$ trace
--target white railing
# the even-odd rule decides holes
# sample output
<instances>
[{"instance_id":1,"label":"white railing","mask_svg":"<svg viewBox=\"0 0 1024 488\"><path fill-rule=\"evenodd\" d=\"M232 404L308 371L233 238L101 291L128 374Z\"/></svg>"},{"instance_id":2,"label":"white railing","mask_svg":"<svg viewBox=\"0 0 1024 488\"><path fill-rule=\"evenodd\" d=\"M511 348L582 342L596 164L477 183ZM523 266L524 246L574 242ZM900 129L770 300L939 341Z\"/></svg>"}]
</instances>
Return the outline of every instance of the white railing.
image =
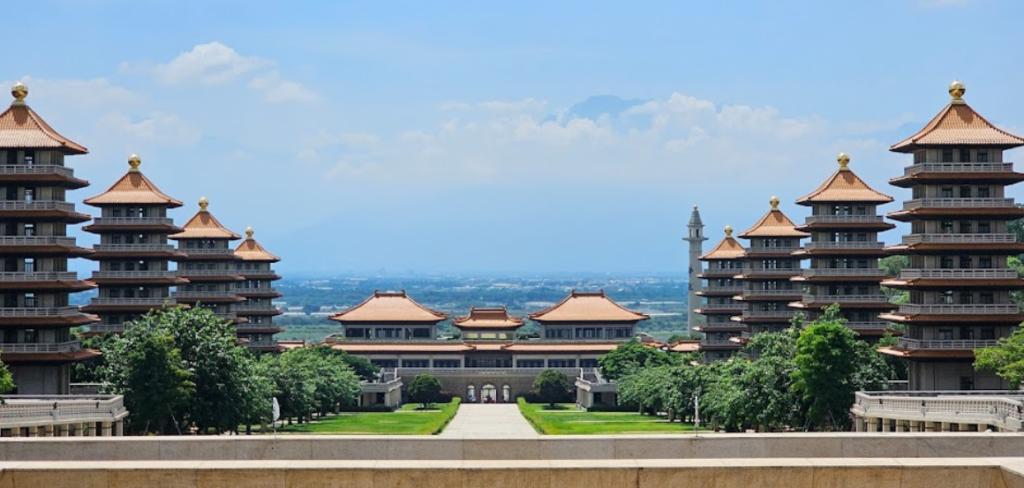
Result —
<instances>
[{"instance_id":1,"label":"white railing","mask_svg":"<svg viewBox=\"0 0 1024 488\"><path fill-rule=\"evenodd\" d=\"M891 325L886 322L877 321L873 322L869 321L865 322L851 321L845 324L848 328L856 330L860 329L869 330L883 330L890 329Z\"/></svg>"},{"instance_id":2,"label":"white railing","mask_svg":"<svg viewBox=\"0 0 1024 488\"><path fill-rule=\"evenodd\" d=\"M746 311L742 312L742 317L747 318L774 318L785 317L790 318L796 315L796 310L779 310L777 311Z\"/></svg>"},{"instance_id":3,"label":"white railing","mask_svg":"<svg viewBox=\"0 0 1024 488\"><path fill-rule=\"evenodd\" d=\"M899 346L908 349L930 349L953 350L972 350L998 345L998 340L924 340L901 337L899 340Z\"/></svg>"},{"instance_id":4,"label":"white railing","mask_svg":"<svg viewBox=\"0 0 1024 488\"><path fill-rule=\"evenodd\" d=\"M93 324L89 326L89 331L92 332L106 333L113 332L122 332L125 330L125 326L122 324Z\"/></svg>"},{"instance_id":5,"label":"white railing","mask_svg":"<svg viewBox=\"0 0 1024 488\"><path fill-rule=\"evenodd\" d=\"M10 282L19 281L78 281L77 273L73 272L0 272L0 281Z\"/></svg>"},{"instance_id":6,"label":"white railing","mask_svg":"<svg viewBox=\"0 0 1024 488\"><path fill-rule=\"evenodd\" d=\"M257 303L241 302L235 306L237 311L279 311L279 309L270 303Z\"/></svg>"},{"instance_id":7,"label":"white railing","mask_svg":"<svg viewBox=\"0 0 1024 488\"><path fill-rule=\"evenodd\" d=\"M806 224L823 223L884 223L884 219L882 216L872 215L813 215L806 218Z\"/></svg>"},{"instance_id":8,"label":"white railing","mask_svg":"<svg viewBox=\"0 0 1024 488\"><path fill-rule=\"evenodd\" d=\"M758 253L765 254L763 253L789 254L800 249L800 246L778 246L774 247L762 246L751 246L747 248L747 253Z\"/></svg>"},{"instance_id":9,"label":"white railing","mask_svg":"<svg viewBox=\"0 0 1024 488\"><path fill-rule=\"evenodd\" d=\"M881 242L859 241L825 242L822 242L810 242L805 244L805 250L826 249L836 249L840 250L853 249L882 249L885 244Z\"/></svg>"},{"instance_id":10,"label":"white railing","mask_svg":"<svg viewBox=\"0 0 1024 488\"><path fill-rule=\"evenodd\" d=\"M61 307L39 308L9 308L5 307L0 309L0 317L40 317L63 316L73 316L81 313L77 307Z\"/></svg>"},{"instance_id":11,"label":"white railing","mask_svg":"<svg viewBox=\"0 0 1024 488\"><path fill-rule=\"evenodd\" d=\"M43 236L5 236L0 238L0 246L65 246L72 247L76 245L75 238L71 237Z\"/></svg>"},{"instance_id":12,"label":"white railing","mask_svg":"<svg viewBox=\"0 0 1024 488\"><path fill-rule=\"evenodd\" d=\"M904 174L907 176L924 172L1013 172L1013 163L975 163L951 162L949 163L920 163L905 167Z\"/></svg>"},{"instance_id":13,"label":"white railing","mask_svg":"<svg viewBox=\"0 0 1024 488\"><path fill-rule=\"evenodd\" d=\"M743 304L737 303L727 303L723 304L717 303L708 303L701 306L701 308L715 310L722 310L739 309L743 307Z\"/></svg>"},{"instance_id":14,"label":"white railing","mask_svg":"<svg viewBox=\"0 0 1024 488\"><path fill-rule=\"evenodd\" d=\"M1024 402L1020 391L937 391L909 392L857 392L851 412L862 418L879 418L922 421L977 424L998 426L1001 430L1016 432L1020 431L1024 425Z\"/></svg>"},{"instance_id":15,"label":"white railing","mask_svg":"<svg viewBox=\"0 0 1024 488\"><path fill-rule=\"evenodd\" d=\"M900 273L900 279L907 279L931 278L935 279L1013 279L1018 278L1018 274L1015 270L1009 269L903 269Z\"/></svg>"},{"instance_id":16,"label":"white railing","mask_svg":"<svg viewBox=\"0 0 1024 488\"><path fill-rule=\"evenodd\" d=\"M699 342L701 346L733 346L740 347L740 343L727 339L703 339Z\"/></svg>"},{"instance_id":17,"label":"white railing","mask_svg":"<svg viewBox=\"0 0 1024 488\"><path fill-rule=\"evenodd\" d=\"M91 274L93 279L111 279L115 278L138 279L169 278L168 279L177 278L177 273L173 271L151 270L137 271L95 271Z\"/></svg>"},{"instance_id":18,"label":"white railing","mask_svg":"<svg viewBox=\"0 0 1024 488\"><path fill-rule=\"evenodd\" d=\"M172 297L179 298L187 298L191 299L198 298L237 298L236 292L232 291L177 291L172 293Z\"/></svg>"},{"instance_id":19,"label":"white railing","mask_svg":"<svg viewBox=\"0 0 1024 488\"><path fill-rule=\"evenodd\" d=\"M547 370L555 370L561 372L570 378L577 378L581 373L581 368L577 367L573 368L560 368L556 367L548 368L517 368L513 367L501 368L474 368L470 367L454 368L445 368L441 367L427 368L405 368L401 367L397 369L400 376L411 379L413 377L420 374L427 373L437 376L471 375L488 376L527 375L535 376Z\"/></svg>"},{"instance_id":20,"label":"white railing","mask_svg":"<svg viewBox=\"0 0 1024 488\"><path fill-rule=\"evenodd\" d=\"M757 289L753 290L742 290L742 296L746 297L759 296L798 296L802 295L802 290L798 289L782 289L770 290Z\"/></svg>"},{"instance_id":21,"label":"white railing","mask_svg":"<svg viewBox=\"0 0 1024 488\"><path fill-rule=\"evenodd\" d=\"M206 249L187 248L183 249L178 249L188 255L234 255L234 250L229 248L221 249Z\"/></svg>"},{"instance_id":22,"label":"white railing","mask_svg":"<svg viewBox=\"0 0 1024 488\"><path fill-rule=\"evenodd\" d=\"M885 270L878 268L810 268L802 270L802 276L806 277L823 276L849 277L854 276L867 276L880 278L885 276Z\"/></svg>"},{"instance_id":23,"label":"white railing","mask_svg":"<svg viewBox=\"0 0 1024 488\"><path fill-rule=\"evenodd\" d=\"M881 294L875 295L803 295L802 302L846 303L888 303L887 297Z\"/></svg>"},{"instance_id":24,"label":"white railing","mask_svg":"<svg viewBox=\"0 0 1024 488\"><path fill-rule=\"evenodd\" d=\"M165 297L126 298L118 298L96 297L90 300L90 306L141 306L162 307L166 303L169 307L177 304L173 298Z\"/></svg>"},{"instance_id":25,"label":"white railing","mask_svg":"<svg viewBox=\"0 0 1024 488\"><path fill-rule=\"evenodd\" d=\"M1017 305L1009 304L903 304L899 306L899 313L908 314L974 314L981 315L988 314L1011 315L1019 314L1020 310Z\"/></svg>"},{"instance_id":26,"label":"white railing","mask_svg":"<svg viewBox=\"0 0 1024 488\"><path fill-rule=\"evenodd\" d=\"M21 422L31 424L35 422L54 423L64 420L81 422L96 421L112 421L120 420L128 414L124 406L123 396L118 395L4 395L4 401L0 406L0 421L5 425L17 425Z\"/></svg>"},{"instance_id":27,"label":"white railing","mask_svg":"<svg viewBox=\"0 0 1024 488\"><path fill-rule=\"evenodd\" d=\"M123 225L127 226L140 225L162 225L173 226L173 220L169 218L153 217L100 217L93 220L93 225Z\"/></svg>"},{"instance_id":28,"label":"white railing","mask_svg":"<svg viewBox=\"0 0 1024 488\"><path fill-rule=\"evenodd\" d=\"M247 322L243 323L234 325L238 329L267 329L282 328L279 325L271 323L256 323Z\"/></svg>"},{"instance_id":29,"label":"white railing","mask_svg":"<svg viewBox=\"0 0 1024 488\"><path fill-rule=\"evenodd\" d=\"M240 275L236 271L229 269L179 269L177 272L178 276L184 277L197 276L206 276L229 277L235 277Z\"/></svg>"},{"instance_id":30,"label":"white railing","mask_svg":"<svg viewBox=\"0 0 1024 488\"><path fill-rule=\"evenodd\" d=\"M175 252L174 246L166 244L136 243L138 244L99 244L94 246L94 250L98 252Z\"/></svg>"},{"instance_id":31,"label":"white railing","mask_svg":"<svg viewBox=\"0 0 1024 488\"><path fill-rule=\"evenodd\" d=\"M237 294L243 295L247 294L270 293L277 293L276 289L271 287L261 288L244 288L240 287L235 289Z\"/></svg>"},{"instance_id":32,"label":"white railing","mask_svg":"<svg viewBox=\"0 0 1024 488\"><path fill-rule=\"evenodd\" d=\"M801 270L798 268L771 269L767 268L743 268L740 271L741 274L746 275L750 274L757 275L783 275L796 276L800 274Z\"/></svg>"},{"instance_id":33,"label":"white railing","mask_svg":"<svg viewBox=\"0 0 1024 488\"><path fill-rule=\"evenodd\" d=\"M25 211L48 210L54 210L72 212L75 210L75 204L61 201L2 201L0 204L0 210L11 211Z\"/></svg>"},{"instance_id":34,"label":"white railing","mask_svg":"<svg viewBox=\"0 0 1024 488\"><path fill-rule=\"evenodd\" d=\"M1009 198L923 198L907 200L903 202L904 209L933 208L1015 208L1014 200Z\"/></svg>"},{"instance_id":35,"label":"white railing","mask_svg":"<svg viewBox=\"0 0 1024 488\"><path fill-rule=\"evenodd\" d=\"M73 352L81 350L81 345L79 341L69 341L71 342L53 343L0 343L0 350L3 354L14 353L56 353Z\"/></svg>"},{"instance_id":36,"label":"white railing","mask_svg":"<svg viewBox=\"0 0 1024 488\"><path fill-rule=\"evenodd\" d=\"M0 174L7 175L27 175L25 174L37 175L56 174L67 177L73 177L73 170L67 167L56 165L2 165L0 168Z\"/></svg>"},{"instance_id":37,"label":"white railing","mask_svg":"<svg viewBox=\"0 0 1024 488\"><path fill-rule=\"evenodd\" d=\"M902 239L903 244L934 243L978 244L999 243L1016 243L1016 234L999 233L1001 234L915 234L905 235Z\"/></svg>"}]
</instances>

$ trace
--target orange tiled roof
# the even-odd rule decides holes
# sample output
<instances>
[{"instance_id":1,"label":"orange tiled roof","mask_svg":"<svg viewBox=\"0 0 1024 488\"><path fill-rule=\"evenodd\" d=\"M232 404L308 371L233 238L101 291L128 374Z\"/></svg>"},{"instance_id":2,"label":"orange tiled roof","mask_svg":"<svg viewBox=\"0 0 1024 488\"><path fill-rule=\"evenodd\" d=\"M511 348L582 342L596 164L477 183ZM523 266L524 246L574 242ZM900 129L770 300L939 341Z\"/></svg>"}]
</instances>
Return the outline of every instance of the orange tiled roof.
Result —
<instances>
[{"instance_id":1,"label":"orange tiled roof","mask_svg":"<svg viewBox=\"0 0 1024 488\"><path fill-rule=\"evenodd\" d=\"M226 228L207 210L208 201L204 198L200 198L200 211L183 226L183 231L169 236L172 239L223 239L236 240L242 237Z\"/></svg>"},{"instance_id":2,"label":"orange tiled roof","mask_svg":"<svg viewBox=\"0 0 1024 488\"><path fill-rule=\"evenodd\" d=\"M893 201L892 197L881 193L871 188L852 171L847 166L850 158L844 154L840 154L839 160L840 168L834 173L817 189L811 193L797 200L797 204L804 204L824 202L852 202L885 203Z\"/></svg>"},{"instance_id":3,"label":"orange tiled roof","mask_svg":"<svg viewBox=\"0 0 1024 488\"><path fill-rule=\"evenodd\" d=\"M687 353L690 352L698 352L700 349L700 341L681 341L669 347L669 350L673 352Z\"/></svg>"},{"instance_id":4,"label":"orange tiled roof","mask_svg":"<svg viewBox=\"0 0 1024 488\"><path fill-rule=\"evenodd\" d=\"M725 231L726 237L721 241L710 251L699 258L702 260L713 260L736 259L743 257L745 253L744 247L732 237L733 230L731 226L726 226Z\"/></svg>"},{"instance_id":5,"label":"orange tiled roof","mask_svg":"<svg viewBox=\"0 0 1024 488\"><path fill-rule=\"evenodd\" d=\"M137 169L141 161L137 156L133 155L129 160L130 170L104 193L84 200L84 203L95 206L123 204L151 204L164 205L170 208L182 207L182 202L167 195L162 192Z\"/></svg>"},{"instance_id":6,"label":"orange tiled roof","mask_svg":"<svg viewBox=\"0 0 1024 488\"><path fill-rule=\"evenodd\" d=\"M383 292L375 291L373 295L363 302L343 312L330 316L331 320L342 322L430 322L435 323L447 319L450 315L426 308L408 297L405 291L395 292Z\"/></svg>"},{"instance_id":7,"label":"orange tiled roof","mask_svg":"<svg viewBox=\"0 0 1024 488\"><path fill-rule=\"evenodd\" d=\"M771 201L772 209L768 212L757 222L749 229L740 234L739 237L747 238L756 237L798 237L796 238L808 237L810 234L796 230L795 225L778 207L779 202L777 197L772 197Z\"/></svg>"},{"instance_id":8,"label":"orange tiled roof","mask_svg":"<svg viewBox=\"0 0 1024 488\"><path fill-rule=\"evenodd\" d=\"M0 114L0 147L13 148L40 149L56 149L68 154L85 154L89 151L84 147L64 137L53 129L22 100L27 94L27 89L19 83L11 90L16 99L7 110ZM20 86L24 92L18 92Z\"/></svg>"},{"instance_id":9,"label":"orange tiled roof","mask_svg":"<svg viewBox=\"0 0 1024 488\"><path fill-rule=\"evenodd\" d=\"M530 319L542 322L587 321L636 321L649 319L648 315L639 313L626 309L606 296L603 290L594 293L578 292L574 289L569 296L557 304L544 310L528 315Z\"/></svg>"},{"instance_id":10,"label":"orange tiled roof","mask_svg":"<svg viewBox=\"0 0 1024 488\"><path fill-rule=\"evenodd\" d=\"M236 255L247 261L276 262L280 261L279 257L265 250L253 237L253 230L251 227L246 229L246 238L235 250Z\"/></svg>"},{"instance_id":11,"label":"orange tiled roof","mask_svg":"<svg viewBox=\"0 0 1024 488\"><path fill-rule=\"evenodd\" d=\"M1010 148L1024 145L1024 139L996 127L975 111L960 98L965 91L962 84L954 82L949 89L954 99L920 131L905 140L891 146L890 150L896 152L910 152L922 146L959 145L990 146ZM960 92L953 93L958 87Z\"/></svg>"},{"instance_id":12,"label":"orange tiled roof","mask_svg":"<svg viewBox=\"0 0 1024 488\"><path fill-rule=\"evenodd\" d=\"M471 307L469 315L456 317L453 321L453 326L460 328L492 329L497 328L517 328L523 325L524 321L521 317L512 316L508 315L506 307L502 306L497 308L481 308Z\"/></svg>"}]
</instances>

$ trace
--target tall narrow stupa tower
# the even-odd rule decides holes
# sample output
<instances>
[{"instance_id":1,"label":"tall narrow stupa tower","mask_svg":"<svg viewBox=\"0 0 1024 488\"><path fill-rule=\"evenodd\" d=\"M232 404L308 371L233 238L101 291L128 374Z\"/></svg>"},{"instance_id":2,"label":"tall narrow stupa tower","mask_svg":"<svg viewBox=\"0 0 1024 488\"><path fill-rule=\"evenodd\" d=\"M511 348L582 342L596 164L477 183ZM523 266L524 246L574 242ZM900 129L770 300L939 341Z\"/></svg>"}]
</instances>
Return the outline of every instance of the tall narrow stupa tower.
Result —
<instances>
[{"instance_id":1,"label":"tall narrow stupa tower","mask_svg":"<svg viewBox=\"0 0 1024 488\"><path fill-rule=\"evenodd\" d=\"M704 234L704 228L697 205L694 205L688 225L688 236L682 240L689 242L688 280L687 334L695 326L698 314L696 310L701 308L702 297L697 294L700 289L700 275L702 271L702 263L701 259L703 242L708 240Z\"/></svg>"}]
</instances>

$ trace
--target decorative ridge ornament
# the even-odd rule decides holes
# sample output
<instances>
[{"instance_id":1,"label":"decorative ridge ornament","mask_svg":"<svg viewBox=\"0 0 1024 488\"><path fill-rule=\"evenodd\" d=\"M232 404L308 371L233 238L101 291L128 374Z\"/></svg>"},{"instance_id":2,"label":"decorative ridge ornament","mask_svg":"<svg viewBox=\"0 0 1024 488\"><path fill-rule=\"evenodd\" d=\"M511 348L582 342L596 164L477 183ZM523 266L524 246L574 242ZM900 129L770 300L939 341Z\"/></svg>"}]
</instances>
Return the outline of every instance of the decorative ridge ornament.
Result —
<instances>
[{"instance_id":1,"label":"decorative ridge ornament","mask_svg":"<svg viewBox=\"0 0 1024 488\"><path fill-rule=\"evenodd\" d=\"M250 226L246 229L245 233L247 237L248 241L253 239L254 232L253 228Z\"/></svg>"},{"instance_id":2,"label":"decorative ridge ornament","mask_svg":"<svg viewBox=\"0 0 1024 488\"><path fill-rule=\"evenodd\" d=\"M962 104L966 103L962 98L966 91L966 87L960 80L955 80L950 83L948 91L952 98L950 104Z\"/></svg>"},{"instance_id":3,"label":"decorative ridge ornament","mask_svg":"<svg viewBox=\"0 0 1024 488\"><path fill-rule=\"evenodd\" d=\"M201 197L199 201L199 205L201 213L202 212L207 212L207 208L209 204L209 200L205 197Z\"/></svg>"},{"instance_id":4,"label":"decorative ridge ornament","mask_svg":"<svg viewBox=\"0 0 1024 488\"><path fill-rule=\"evenodd\" d=\"M770 200L771 208L773 211L778 209L780 201L778 197L776 196L772 196Z\"/></svg>"},{"instance_id":5,"label":"decorative ridge ornament","mask_svg":"<svg viewBox=\"0 0 1024 488\"><path fill-rule=\"evenodd\" d=\"M141 158L136 154L131 154L128 160L128 165L129 163L130 168L129 172L139 172L139 167L141 164Z\"/></svg>"},{"instance_id":6,"label":"decorative ridge ornament","mask_svg":"<svg viewBox=\"0 0 1024 488\"><path fill-rule=\"evenodd\" d=\"M724 230L726 237L732 237L733 231L733 227L730 225L726 225L724 229Z\"/></svg>"},{"instance_id":7,"label":"decorative ridge ornament","mask_svg":"<svg viewBox=\"0 0 1024 488\"><path fill-rule=\"evenodd\" d=\"M15 100L11 105L23 105L25 104L24 100L27 96L29 92L28 87L20 81L14 84L11 89L11 93Z\"/></svg>"},{"instance_id":8,"label":"decorative ridge ornament","mask_svg":"<svg viewBox=\"0 0 1024 488\"><path fill-rule=\"evenodd\" d=\"M849 170L848 166L850 161L850 157L845 152L841 152L838 156L837 160L840 167L840 171L847 171Z\"/></svg>"}]
</instances>

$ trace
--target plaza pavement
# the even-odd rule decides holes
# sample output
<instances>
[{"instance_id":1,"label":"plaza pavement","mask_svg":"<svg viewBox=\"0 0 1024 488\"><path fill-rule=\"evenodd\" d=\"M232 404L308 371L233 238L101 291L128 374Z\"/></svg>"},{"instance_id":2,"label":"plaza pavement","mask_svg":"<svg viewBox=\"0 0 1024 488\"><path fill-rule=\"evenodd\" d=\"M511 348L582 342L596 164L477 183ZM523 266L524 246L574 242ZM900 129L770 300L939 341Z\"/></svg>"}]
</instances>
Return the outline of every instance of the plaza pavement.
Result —
<instances>
[{"instance_id":1,"label":"plaza pavement","mask_svg":"<svg viewBox=\"0 0 1024 488\"><path fill-rule=\"evenodd\" d=\"M521 414L517 404L461 404L457 413L439 437L472 439L521 438L534 438L539 436L533 428Z\"/></svg>"}]
</instances>

